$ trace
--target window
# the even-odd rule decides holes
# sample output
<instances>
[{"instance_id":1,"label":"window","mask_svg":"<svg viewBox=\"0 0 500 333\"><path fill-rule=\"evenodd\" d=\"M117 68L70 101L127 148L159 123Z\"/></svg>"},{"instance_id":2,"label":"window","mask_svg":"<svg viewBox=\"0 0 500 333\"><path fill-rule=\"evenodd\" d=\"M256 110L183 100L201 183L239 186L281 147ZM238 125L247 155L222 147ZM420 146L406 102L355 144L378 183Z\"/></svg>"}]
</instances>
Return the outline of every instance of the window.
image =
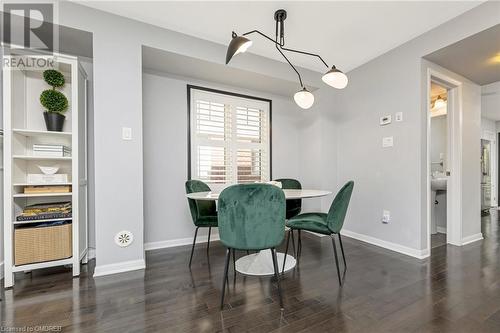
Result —
<instances>
[{"instance_id":1,"label":"window","mask_svg":"<svg viewBox=\"0 0 500 333\"><path fill-rule=\"evenodd\" d=\"M258 181L269 181L271 176L271 137L270 133L271 101L267 100L196 87L188 86L190 130L190 162L189 169L191 178L202 180L215 189L220 189L228 185L238 183L252 183Z\"/></svg>"}]
</instances>

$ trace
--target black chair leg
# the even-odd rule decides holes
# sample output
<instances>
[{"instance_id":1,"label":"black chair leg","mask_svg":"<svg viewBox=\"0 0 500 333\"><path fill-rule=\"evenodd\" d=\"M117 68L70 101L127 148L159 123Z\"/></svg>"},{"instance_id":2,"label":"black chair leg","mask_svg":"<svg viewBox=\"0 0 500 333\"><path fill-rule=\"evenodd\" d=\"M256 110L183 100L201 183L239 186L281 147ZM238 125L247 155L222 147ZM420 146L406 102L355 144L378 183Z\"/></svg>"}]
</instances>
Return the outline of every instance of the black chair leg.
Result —
<instances>
[{"instance_id":1,"label":"black chair leg","mask_svg":"<svg viewBox=\"0 0 500 333\"><path fill-rule=\"evenodd\" d=\"M223 280L222 291L220 309L222 310L224 305L225 289L226 284L228 277L228 269L231 251L232 250L228 248L227 250L225 264Z\"/></svg>"},{"instance_id":2,"label":"black chair leg","mask_svg":"<svg viewBox=\"0 0 500 333\"><path fill-rule=\"evenodd\" d=\"M285 252L284 257L282 270L282 274L284 274L285 265L287 257L288 250L289 246L290 237L293 232L293 229L289 229L288 235L287 238Z\"/></svg>"},{"instance_id":3,"label":"black chair leg","mask_svg":"<svg viewBox=\"0 0 500 333\"><path fill-rule=\"evenodd\" d=\"M232 250L233 266L234 276L236 276L236 272L235 263L236 259L235 261L235 251L233 248Z\"/></svg>"},{"instance_id":4,"label":"black chair leg","mask_svg":"<svg viewBox=\"0 0 500 333\"><path fill-rule=\"evenodd\" d=\"M293 253L296 258L297 254L295 245L294 234L293 229L290 229L291 235L292 244L293 252Z\"/></svg>"},{"instance_id":5,"label":"black chair leg","mask_svg":"<svg viewBox=\"0 0 500 333\"><path fill-rule=\"evenodd\" d=\"M276 252L274 248L271 249L273 261L274 271L275 278L277 282L278 291L280 304L280 308L283 309L283 302L280 283L279 271L278 267L277 260Z\"/></svg>"},{"instance_id":6,"label":"black chair leg","mask_svg":"<svg viewBox=\"0 0 500 333\"><path fill-rule=\"evenodd\" d=\"M338 233L338 235L341 251L343 259L344 265L344 270L345 272L347 268L345 256L342 242L340 233Z\"/></svg>"},{"instance_id":7,"label":"black chair leg","mask_svg":"<svg viewBox=\"0 0 500 333\"><path fill-rule=\"evenodd\" d=\"M298 233L298 242L297 257L298 259L301 255L302 246L301 237L301 231L299 228Z\"/></svg>"},{"instance_id":8,"label":"black chair leg","mask_svg":"<svg viewBox=\"0 0 500 333\"><path fill-rule=\"evenodd\" d=\"M210 241L211 231L211 227L209 227L208 235L207 248L207 257L209 254L209 249Z\"/></svg>"},{"instance_id":9,"label":"black chair leg","mask_svg":"<svg viewBox=\"0 0 500 333\"><path fill-rule=\"evenodd\" d=\"M335 261L336 265L338 278L340 286L342 283L340 273L338 258L337 254L337 250L334 238L334 234L331 235L331 236L333 248L334 250Z\"/></svg>"},{"instance_id":10,"label":"black chair leg","mask_svg":"<svg viewBox=\"0 0 500 333\"><path fill-rule=\"evenodd\" d=\"M192 260L195 246L197 235L197 234L199 227L196 227L195 233L192 246L192 249L189 262L189 267L191 267Z\"/></svg>"}]
</instances>

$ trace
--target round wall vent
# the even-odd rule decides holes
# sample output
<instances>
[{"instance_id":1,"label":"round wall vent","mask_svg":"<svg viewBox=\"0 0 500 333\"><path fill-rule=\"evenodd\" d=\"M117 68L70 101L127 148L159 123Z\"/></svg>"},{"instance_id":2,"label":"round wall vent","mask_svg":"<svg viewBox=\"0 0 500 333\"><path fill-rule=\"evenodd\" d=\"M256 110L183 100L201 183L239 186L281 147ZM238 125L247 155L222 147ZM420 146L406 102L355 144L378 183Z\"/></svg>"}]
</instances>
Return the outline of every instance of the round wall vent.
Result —
<instances>
[{"instance_id":1,"label":"round wall vent","mask_svg":"<svg viewBox=\"0 0 500 333\"><path fill-rule=\"evenodd\" d=\"M123 230L125 231L121 231L116 234L114 240L117 245L121 247L126 247L130 245L133 241L133 234L129 231Z\"/></svg>"}]
</instances>

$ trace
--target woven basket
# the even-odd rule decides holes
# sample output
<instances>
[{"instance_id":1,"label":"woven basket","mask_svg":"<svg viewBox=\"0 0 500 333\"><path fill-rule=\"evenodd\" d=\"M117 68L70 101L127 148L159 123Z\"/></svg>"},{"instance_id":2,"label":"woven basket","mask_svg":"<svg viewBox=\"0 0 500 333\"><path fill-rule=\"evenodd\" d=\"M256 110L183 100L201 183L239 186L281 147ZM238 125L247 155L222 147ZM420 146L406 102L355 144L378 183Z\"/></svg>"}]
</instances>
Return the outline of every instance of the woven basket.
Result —
<instances>
[{"instance_id":1,"label":"woven basket","mask_svg":"<svg viewBox=\"0 0 500 333\"><path fill-rule=\"evenodd\" d=\"M34 228L19 228L14 230L15 236L14 242L15 252L15 266L20 265L36 263L61 259L72 257L72 224L66 224L64 225Z\"/></svg>"}]
</instances>

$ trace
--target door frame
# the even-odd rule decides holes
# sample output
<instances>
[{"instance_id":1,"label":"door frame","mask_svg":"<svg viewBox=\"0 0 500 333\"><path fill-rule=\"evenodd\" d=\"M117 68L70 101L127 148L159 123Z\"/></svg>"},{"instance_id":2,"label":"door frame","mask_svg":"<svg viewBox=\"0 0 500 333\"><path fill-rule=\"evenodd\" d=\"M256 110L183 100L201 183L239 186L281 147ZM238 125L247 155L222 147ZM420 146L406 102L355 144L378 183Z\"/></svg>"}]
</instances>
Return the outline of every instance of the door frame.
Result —
<instances>
[{"instance_id":1,"label":"door frame","mask_svg":"<svg viewBox=\"0 0 500 333\"><path fill-rule=\"evenodd\" d=\"M426 116L427 122L426 145L426 159L425 170L427 198L426 203L426 223L427 227L425 235L427 247L425 253L430 256L431 246L431 211L432 207L431 198L431 156L430 152L431 144L431 82L435 82L447 88L448 93L447 95L448 149L447 155L448 159L446 172L450 172L447 183L447 243L459 246L462 244L462 184L461 180L462 176L461 164L462 156L462 83L459 81L440 71L433 68L427 68L426 91Z\"/></svg>"},{"instance_id":2,"label":"door frame","mask_svg":"<svg viewBox=\"0 0 500 333\"><path fill-rule=\"evenodd\" d=\"M490 142L490 164L491 186L491 191L492 197L491 202L491 206L494 207L498 206L497 187L497 137L496 133L488 130L483 130L485 131L481 131L481 140L485 140Z\"/></svg>"}]
</instances>

